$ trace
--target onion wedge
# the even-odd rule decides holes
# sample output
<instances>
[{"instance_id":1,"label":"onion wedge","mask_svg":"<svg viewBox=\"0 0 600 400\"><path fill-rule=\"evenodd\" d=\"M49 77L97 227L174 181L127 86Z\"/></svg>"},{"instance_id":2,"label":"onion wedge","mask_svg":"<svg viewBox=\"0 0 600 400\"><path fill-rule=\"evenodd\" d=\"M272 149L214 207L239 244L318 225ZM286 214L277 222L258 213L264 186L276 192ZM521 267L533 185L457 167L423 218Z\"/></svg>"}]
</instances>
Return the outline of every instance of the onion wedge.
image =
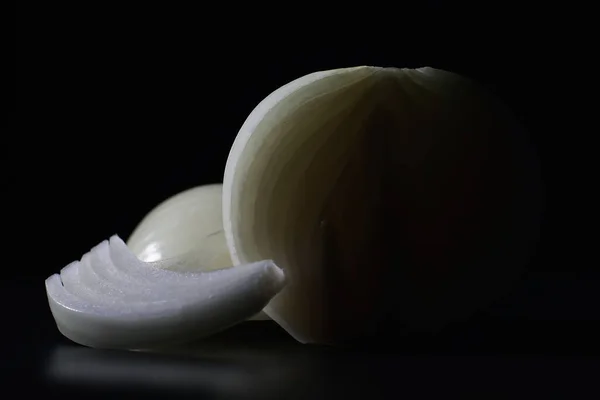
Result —
<instances>
[{"instance_id":1,"label":"onion wedge","mask_svg":"<svg viewBox=\"0 0 600 400\"><path fill-rule=\"evenodd\" d=\"M60 332L70 340L88 347L120 349L146 349L179 344L208 336L245 320L257 313L285 286L285 274L271 259L212 271L198 272L179 272L161 268L153 263L147 263L138 259L117 235L93 248L79 260L69 264L58 273L47 278L45 283L50 309ZM161 261L161 263L185 264L195 259L193 255L189 255Z\"/></svg>"}]
</instances>

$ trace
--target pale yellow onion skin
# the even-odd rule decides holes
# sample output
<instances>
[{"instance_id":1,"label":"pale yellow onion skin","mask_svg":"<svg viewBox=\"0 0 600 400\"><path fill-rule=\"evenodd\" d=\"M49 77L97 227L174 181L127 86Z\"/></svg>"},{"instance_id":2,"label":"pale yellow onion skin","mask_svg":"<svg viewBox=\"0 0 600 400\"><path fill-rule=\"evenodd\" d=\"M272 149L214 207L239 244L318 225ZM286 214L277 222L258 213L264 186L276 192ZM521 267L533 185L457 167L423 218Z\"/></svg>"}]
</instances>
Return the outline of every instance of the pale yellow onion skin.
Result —
<instances>
[{"instance_id":1,"label":"pale yellow onion skin","mask_svg":"<svg viewBox=\"0 0 600 400\"><path fill-rule=\"evenodd\" d=\"M159 266L166 265L168 269L178 270L176 266L185 266L185 271L191 272L203 270L207 271L230 267L233 265L224 235L222 220L222 184L209 184L192 188L178 193L162 202L149 212L141 221L127 240L127 245L134 254L143 261L152 262L189 255L195 259L193 263L164 264L160 263L155 264ZM261 312L252 318L252 320L265 320L270 319L267 315Z\"/></svg>"},{"instance_id":2,"label":"pale yellow onion skin","mask_svg":"<svg viewBox=\"0 0 600 400\"><path fill-rule=\"evenodd\" d=\"M468 316L503 292L527 263L539 229L542 198L537 160L519 124L497 101L472 82L454 74L434 69L405 70L359 67L309 74L275 91L255 108L239 131L227 161L223 191L223 218L227 241L235 265L270 258L285 270L289 284L263 310L302 343L343 343L373 335L402 324L406 331L434 331L456 318Z\"/></svg>"}]
</instances>

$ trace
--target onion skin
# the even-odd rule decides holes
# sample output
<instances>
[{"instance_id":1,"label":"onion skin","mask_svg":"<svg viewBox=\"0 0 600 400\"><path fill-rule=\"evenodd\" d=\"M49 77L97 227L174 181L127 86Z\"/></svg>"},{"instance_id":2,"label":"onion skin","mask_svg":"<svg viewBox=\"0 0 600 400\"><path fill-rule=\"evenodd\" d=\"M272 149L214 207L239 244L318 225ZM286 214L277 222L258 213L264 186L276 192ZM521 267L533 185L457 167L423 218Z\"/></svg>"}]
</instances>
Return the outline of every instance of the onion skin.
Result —
<instances>
[{"instance_id":1,"label":"onion skin","mask_svg":"<svg viewBox=\"0 0 600 400\"><path fill-rule=\"evenodd\" d=\"M158 261L192 253L196 255L198 262L188 264L200 270L211 270L230 267L232 263L224 235L222 220L222 184L210 184L192 188L179 193L165 200L149 212L138 225L128 239L127 244L131 251L143 261L150 262Z\"/></svg>"},{"instance_id":2,"label":"onion skin","mask_svg":"<svg viewBox=\"0 0 600 400\"><path fill-rule=\"evenodd\" d=\"M543 200L538 159L521 126L502 104L473 82L455 74L429 68L406 70L359 67L309 74L277 90L254 109L239 132L227 162L223 190L223 221L228 244L234 264L269 258L284 269L290 283L267 306L264 311L302 343L342 344L395 332L433 332L458 319L468 317L506 291L527 265L539 233Z\"/></svg>"}]
</instances>

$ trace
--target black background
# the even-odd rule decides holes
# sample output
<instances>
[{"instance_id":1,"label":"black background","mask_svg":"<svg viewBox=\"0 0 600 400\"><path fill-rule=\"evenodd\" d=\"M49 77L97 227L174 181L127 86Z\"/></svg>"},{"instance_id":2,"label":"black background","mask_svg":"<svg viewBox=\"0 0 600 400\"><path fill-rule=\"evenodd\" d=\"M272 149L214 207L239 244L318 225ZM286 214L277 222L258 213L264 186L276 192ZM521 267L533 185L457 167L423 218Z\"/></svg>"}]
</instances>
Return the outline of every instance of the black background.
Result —
<instances>
[{"instance_id":1,"label":"black background","mask_svg":"<svg viewBox=\"0 0 600 400\"><path fill-rule=\"evenodd\" d=\"M169 359L168 367L152 367L167 361L135 355L104 356L73 345L57 333L45 301L43 280L115 232L126 239L145 214L165 198L199 184L221 182L228 151L240 126L256 104L276 88L302 75L319 70L364 64L403 67L431 66L454 71L476 79L505 101L529 130L541 156L547 200L541 243L522 284L493 308L439 340L405 342L397 348L331 356L313 349L301 350L312 364L303 371L326 365L331 382L301 374L312 396L348 394L348 380L368 391L378 382L381 391L396 390L382 383L391 372L409 375L414 386L443 377L459 386L473 383L458 376L476 376L493 392L517 378L534 390L560 383L574 396L572 376L580 386L598 365L600 275L591 255L591 236L583 226L589 217L580 187L589 184L588 159L583 154L588 139L575 120L565 117L578 98L562 94L572 82L565 78L573 50L558 41L563 33L527 20L522 25L506 16L516 13L495 7L479 11L477 20L449 7L433 6L425 13L403 13L402 22L384 32L378 18L346 19L344 28L324 33L331 21L289 12L258 22L236 6L222 15L202 6L153 5L149 3L127 7L105 4L21 4L17 5L16 113L9 113L3 144L8 189L5 193L5 260L2 282L3 305L8 308L6 370L21 372L19 379L42 378L54 390L70 390L72 384L57 383L46 377L48 359L57 352L79 351L81 363L105 363L101 357L117 357L113 365L127 365L119 378L128 382L137 362L159 375L166 370L188 371L193 377L220 375L204 357L184 365L180 358ZM219 355L243 341L245 350L261 348L264 354L297 359L298 350L275 327L263 325L235 330L211 348ZM413 15L423 18L424 23L407 26ZM129 387L145 391L147 385L131 381ZM340 368L350 362L364 369ZM291 23L292 17L303 18L302 23ZM229 395L217 385L216 394ZM231 372L230 363L218 367ZM367 374L378 370L378 379ZM428 355L414 360L414 353ZM205 386L198 393L211 394ZM502 23L489 27L494 18ZM86 389L85 382L73 387Z\"/></svg>"}]
</instances>

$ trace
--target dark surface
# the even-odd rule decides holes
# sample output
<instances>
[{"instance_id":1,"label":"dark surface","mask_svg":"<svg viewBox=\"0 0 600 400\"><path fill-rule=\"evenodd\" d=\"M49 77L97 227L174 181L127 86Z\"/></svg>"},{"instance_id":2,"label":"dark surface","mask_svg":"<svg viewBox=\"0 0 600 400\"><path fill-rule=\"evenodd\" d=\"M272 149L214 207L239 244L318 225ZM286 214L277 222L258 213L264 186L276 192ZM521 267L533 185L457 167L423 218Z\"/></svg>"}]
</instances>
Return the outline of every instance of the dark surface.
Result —
<instances>
[{"instance_id":1,"label":"dark surface","mask_svg":"<svg viewBox=\"0 0 600 400\"><path fill-rule=\"evenodd\" d=\"M585 156L590 129L577 129L577 119L565 116L570 105L580 106L579 96L564 96L558 91L583 82L581 77L569 75L567 68L583 64L570 59L558 42L530 22L524 32L517 32L514 23L497 15L497 8L484 12L503 22L492 36L463 26L444 11L439 19L426 12L427 22L410 32L389 34L378 31L368 38L364 28L348 30L366 40L361 44L345 34L292 44L291 36L308 29L265 25L269 33L256 33L257 22L229 40L224 37L232 32L221 24L216 32L206 21L222 24L224 19L197 9L109 6L19 3L17 22L16 113L9 115L4 142L5 179L10 184L5 193L3 273L0 293L3 309L1 366L3 379L22 393L32 390L99 398L126 397L136 394L167 399L188 395L198 398L429 398L470 392L514 398L598 398L600 318L600 283L587 202L582 190L598 180L587 172L597 158ZM271 323L248 324L231 330L178 355L98 351L73 344L58 333L46 302L43 280L115 232L126 238L145 214L165 198L193 186L221 181L227 154L239 127L255 105L271 91L295 78L317 70L364 64L405 67L429 65L474 77L504 100L528 129L539 151L548 200L538 252L521 284L494 308L433 338L399 337L391 344L367 343L367 348L341 351L297 344ZM433 29L441 20L448 21L443 28ZM466 35L454 33L462 26Z\"/></svg>"},{"instance_id":2,"label":"dark surface","mask_svg":"<svg viewBox=\"0 0 600 400\"><path fill-rule=\"evenodd\" d=\"M67 395L106 396L135 394L155 398L179 398L193 395L199 398L233 399L326 398L331 396L353 398L394 398L403 394L416 393L424 397L441 393L473 393L483 395L505 395L511 398L524 395L569 398L594 398L600 391L597 386L600 359L597 344L600 333L596 305L600 280L597 275L571 281L557 274L537 275L496 306L465 322L432 337L399 336L391 343L381 344L367 343L364 348L342 349L298 344L276 325L268 321L248 322L194 345L158 354L90 349L73 343L60 335L46 306L42 283L4 286L2 304L18 304L16 308L8 308L10 325L18 327L5 342L9 351L4 366L53 393Z\"/></svg>"}]
</instances>

